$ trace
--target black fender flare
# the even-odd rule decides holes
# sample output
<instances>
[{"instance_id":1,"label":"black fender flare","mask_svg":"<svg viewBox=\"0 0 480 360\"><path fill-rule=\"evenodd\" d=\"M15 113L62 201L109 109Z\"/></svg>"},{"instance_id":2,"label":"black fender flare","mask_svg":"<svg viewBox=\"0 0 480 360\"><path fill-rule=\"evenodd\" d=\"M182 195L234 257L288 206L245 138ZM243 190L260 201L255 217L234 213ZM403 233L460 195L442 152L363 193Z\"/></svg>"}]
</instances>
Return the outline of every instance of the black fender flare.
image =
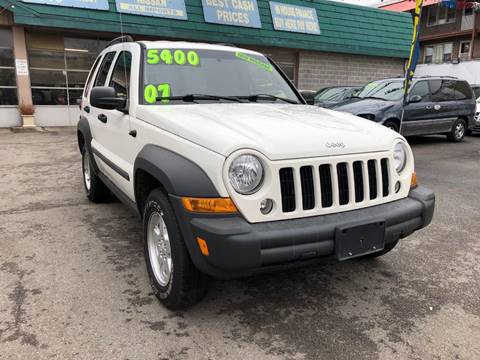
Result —
<instances>
[{"instance_id":1,"label":"black fender flare","mask_svg":"<svg viewBox=\"0 0 480 360\"><path fill-rule=\"evenodd\" d=\"M93 154L91 146L91 143L93 138L91 132L89 123L86 117L82 116L81 116L77 126L77 135L78 137L78 132L82 134L84 141L84 145L86 148L89 154ZM93 156L91 156L90 160L91 160L94 170L97 174L98 170L98 167ZM78 143L79 151L82 152L82 146L78 138Z\"/></svg>"},{"instance_id":2,"label":"black fender flare","mask_svg":"<svg viewBox=\"0 0 480 360\"><path fill-rule=\"evenodd\" d=\"M148 173L163 185L168 194L179 196L199 197L210 198L220 197L213 183L204 170L190 160L172 151L156 145L148 144L141 150L136 159L134 165L134 182L135 184L138 170L142 170ZM137 198L137 190L135 187L135 195Z\"/></svg>"}]
</instances>

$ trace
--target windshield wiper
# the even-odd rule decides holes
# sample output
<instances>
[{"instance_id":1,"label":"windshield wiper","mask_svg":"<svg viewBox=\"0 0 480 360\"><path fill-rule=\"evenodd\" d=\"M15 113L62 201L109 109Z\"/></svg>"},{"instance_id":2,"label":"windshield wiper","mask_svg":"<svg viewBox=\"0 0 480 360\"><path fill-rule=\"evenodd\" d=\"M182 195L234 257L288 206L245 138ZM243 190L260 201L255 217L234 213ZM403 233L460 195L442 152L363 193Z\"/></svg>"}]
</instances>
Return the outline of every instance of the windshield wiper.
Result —
<instances>
[{"instance_id":1,"label":"windshield wiper","mask_svg":"<svg viewBox=\"0 0 480 360\"><path fill-rule=\"evenodd\" d=\"M370 96L361 97L359 96L353 96L350 98L366 99L375 99L382 100L386 101L386 99L380 97Z\"/></svg>"},{"instance_id":2,"label":"windshield wiper","mask_svg":"<svg viewBox=\"0 0 480 360\"><path fill-rule=\"evenodd\" d=\"M235 97L204 94L186 94L188 95L174 96L162 97L158 97L157 96L156 101L168 100L180 100L186 102L194 102L197 100L224 100L238 102L242 102L239 98Z\"/></svg>"},{"instance_id":3,"label":"windshield wiper","mask_svg":"<svg viewBox=\"0 0 480 360\"><path fill-rule=\"evenodd\" d=\"M239 96L236 98L241 99L247 99L247 100L252 102L256 102L260 99L266 99L279 100L292 104L299 104L299 102L290 99L277 96L268 94L252 94L254 95L243 96Z\"/></svg>"}]
</instances>

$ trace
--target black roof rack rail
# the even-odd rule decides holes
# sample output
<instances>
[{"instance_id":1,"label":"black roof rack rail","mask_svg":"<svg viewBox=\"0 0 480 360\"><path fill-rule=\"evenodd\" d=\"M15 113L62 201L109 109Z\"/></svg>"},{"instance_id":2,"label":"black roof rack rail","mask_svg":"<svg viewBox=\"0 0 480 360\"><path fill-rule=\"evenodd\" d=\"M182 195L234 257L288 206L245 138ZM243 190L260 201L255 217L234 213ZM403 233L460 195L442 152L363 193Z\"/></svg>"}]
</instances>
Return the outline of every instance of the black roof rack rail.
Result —
<instances>
[{"instance_id":1,"label":"black roof rack rail","mask_svg":"<svg viewBox=\"0 0 480 360\"><path fill-rule=\"evenodd\" d=\"M124 35L119 37L118 37L109 42L106 46L106 48L119 43L123 43L134 42L134 40L132 36L130 35Z\"/></svg>"},{"instance_id":2,"label":"black roof rack rail","mask_svg":"<svg viewBox=\"0 0 480 360\"><path fill-rule=\"evenodd\" d=\"M441 78L454 79L458 79L458 77L443 75L422 75L418 76L414 76L414 78L418 79L435 78Z\"/></svg>"}]
</instances>

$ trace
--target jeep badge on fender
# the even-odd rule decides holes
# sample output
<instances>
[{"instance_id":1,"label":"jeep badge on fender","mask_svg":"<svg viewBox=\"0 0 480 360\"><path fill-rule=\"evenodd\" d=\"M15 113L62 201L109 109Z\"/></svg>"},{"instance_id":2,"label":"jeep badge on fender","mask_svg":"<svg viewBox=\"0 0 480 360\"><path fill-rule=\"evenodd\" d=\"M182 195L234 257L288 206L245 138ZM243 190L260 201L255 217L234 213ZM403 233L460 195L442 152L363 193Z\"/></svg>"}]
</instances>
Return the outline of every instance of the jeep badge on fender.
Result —
<instances>
[{"instance_id":1,"label":"jeep badge on fender","mask_svg":"<svg viewBox=\"0 0 480 360\"><path fill-rule=\"evenodd\" d=\"M350 114L309 106L275 63L258 52L227 46L167 41L135 42L127 36L111 42L96 61L88 77L81 103L81 119L78 125L78 142L82 157L83 179L88 198L94 202L104 201L111 192L142 217L146 267L155 295L169 309L185 308L198 302L205 295L208 277L233 278L330 256L342 260L380 256L392 250L401 239L428 225L432 220L435 198L431 191L417 185L412 151L404 138L390 129Z\"/></svg>"}]
</instances>

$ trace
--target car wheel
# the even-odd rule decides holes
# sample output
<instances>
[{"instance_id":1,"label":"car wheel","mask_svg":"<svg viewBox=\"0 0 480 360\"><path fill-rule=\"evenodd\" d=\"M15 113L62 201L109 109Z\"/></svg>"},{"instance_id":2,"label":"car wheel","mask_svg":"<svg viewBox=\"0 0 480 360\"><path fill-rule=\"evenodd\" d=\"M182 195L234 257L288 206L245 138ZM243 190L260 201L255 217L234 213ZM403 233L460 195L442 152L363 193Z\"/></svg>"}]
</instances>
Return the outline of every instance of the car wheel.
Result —
<instances>
[{"instance_id":1,"label":"car wheel","mask_svg":"<svg viewBox=\"0 0 480 360\"><path fill-rule=\"evenodd\" d=\"M399 132L399 126L396 122L392 121L386 121L383 125L388 128L396 132Z\"/></svg>"},{"instance_id":2,"label":"car wheel","mask_svg":"<svg viewBox=\"0 0 480 360\"><path fill-rule=\"evenodd\" d=\"M466 124L465 120L461 119L458 119L453 125L451 130L447 135L448 140L452 142L461 142L464 138L466 134L467 131Z\"/></svg>"},{"instance_id":3,"label":"car wheel","mask_svg":"<svg viewBox=\"0 0 480 360\"><path fill-rule=\"evenodd\" d=\"M155 189L149 196L145 205L143 218L144 230L144 250L148 274L153 292L163 305L172 310L184 309L200 301L206 293L208 278L195 267L191 260L173 210L165 193L159 189Z\"/></svg>"},{"instance_id":4,"label":"car wheel","mask_svg":"<svg viewBox=\"0 0 480 360\"><path fill-rule=\"evenodd\" d=\"M397 240L398 241L391 242L386 244L383 250L378 252L373 253L363 256L357 258L359 259L370 259L379 257L384 255L388 253L395 248L399 241Z\"/></svg>"},{"instance_id":5,"label":"car wheel","mask_svg":"<svg viewBox=\"0 0 480 360\"><path fill-rule=\"evenodd\" d=\"M110 194L109 190L101 180L100 180L91 164L92 164L90 154L86 148L84 147L82 151L82 167L83 181L87 196L90 201L97 203L103 202L109 198Z\"/></svg>"}]
</instances>

